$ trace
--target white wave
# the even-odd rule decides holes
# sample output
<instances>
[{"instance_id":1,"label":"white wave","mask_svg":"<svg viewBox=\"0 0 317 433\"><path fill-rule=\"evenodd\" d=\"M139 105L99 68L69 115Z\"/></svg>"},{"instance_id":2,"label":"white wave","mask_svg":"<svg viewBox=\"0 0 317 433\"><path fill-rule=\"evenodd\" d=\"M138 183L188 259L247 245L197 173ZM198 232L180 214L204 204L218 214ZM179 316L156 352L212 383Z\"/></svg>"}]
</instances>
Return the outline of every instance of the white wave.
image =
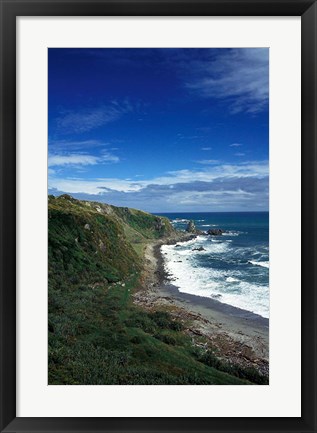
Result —
<instances>
[{"instance_id":1,"label":"white wave","mask_svg":"<svg viewBox=\"0 0 317 433\"><path fill-rule=\"evenodd\" d=\"M175 220L171 220L171 223L177 224L178 223L187 223L190 221L186 219L173 219Z\"/></svg>"},{"instance_id":2,"label":"white wave","mask_svg":"<svg viewBox=\"0 0 317 433\"><path fill-rule=\"evenodd\" d=\"M200 235L195 238L194 239L194 240L199 241L206 241L207 237L206 239L206 236L202 236Z\"/></svg>"},{"instance_id":3,"label":"white wave","mask_svg":"<svg viewBox=\"0 0 317 433\"><path fill-rule=\"evenodd\" d=\"M269 268L269 261L250 261L247 263L253 264L251 265L259 266L267 268Z\"/></svg>"},{"instance_id":4,"label":"white wave","mask_svg":"<svg viewBox=\"0 0 317 433\"><path fill-rule=\"evenodd\" d=\"M186 249L187 250L182 250L176 251L178 252L174 255L175 257L180 256L188 256L192 255L192 250Z\"/></svg>"},{"instance_id":5,"label":"white wave","mask_svg":"<svg viewBox=\"0 0 317 433\"><path fill-rule=\"evenodd\" d=\"M258 262L268 262L268 254L261 254L259 258Z\"/></svg>"},{"instance_id":6,"label":"white wave","mask_svg":"<svg viewBox=\"0 0 317 433\"><path fill-rule=\"evenodd\" d=\"M224 242L210 242L212 243L205 244L204 247L205 248L207 253L223 253L227 252L230 246L231 245Z\"/></svg>"},{"instance_id":7,"label":"white wave","mask_svg":"<svg viewBox=\"0 0 317 433\"><path fill-rule=\"evenodd\" d=\"M179 245L183 247L184 246L190 245L194 244L197 240L199 238L194 238L187 241L179 242L176 245ZM175 248L175 244L170 246L173 248ZM176 247L177 248L178 248L180 247Z\"/></svg>"},{"instance_id":8,"label":"white wave","mask_svg":"<svg viewBox=\"0 0 317 433\"><path fill-rule=\"evenodd\" d=\"M227 277L226 280L227 282L231 283L235 282L239 282L239 280L233 277Z\"/></svg>"},{"instance_id":9,"label":"white wave","mask_svg":"<svg viewBox=\"0 0 317 433\"><path fill-rule=\"evenodd\" d=\"M222 233L222 236L239 236L240 234L244 234L244 232L236 231L229 231Z\"/></svg>"},{"instance_id":10,"label":"white wave","mask_svg":"<svg viewBox=\"0 0 317 433\"><path fill-rule=\"evenodd\" d=\"M224 242L220 242L222 241L216 243L212 242L207 242L205 238L198 236L197 238L184 242L173 245L163 245L160 250L164 253L168 253L171 258L177 261L177 257L185 256L189 257L191 256L195 256L196 253L201 254L212 254L225 253L231 245ZM204 249L200 251L196 249L200 247Z\"/></svg>"},{"instance_id":11,"label":"white wave","mask_svg":"<svg viewBox=\"0 0 317 433\"><path fill-rule=\"evenodd\" d=\"M266 286L259 286L243 282L240 282L238 286L239 288L239 292L232 293L228 292L222 295L221 302L255 313L267 318L269 317L269 288Z\"/></svg>"},{"instance_id":12,"label":"white wave","mask_svg":"<svg viewBox=\"0 0 317 433\"><path fill-rule=\"evenodd\" d=\"M170 276L173 283L176 284L180 292L182 292L204 297L218 299L223 303L255 313L265 317L269 317L269 290L268 286L253 284L243 281L243 273L239 272L239 279L237 279L237 271L223 270L200 266L196 258L203 254L217 253L229 245L225 243L217 244L210 242L197 242L197 237L195 247L202 244L207 250L195 255L196 251L191 251L192 247L176 247L173 245L163 245L161 248L164 259L164 266L166 271Z\"/></svg>"}]
</instances>

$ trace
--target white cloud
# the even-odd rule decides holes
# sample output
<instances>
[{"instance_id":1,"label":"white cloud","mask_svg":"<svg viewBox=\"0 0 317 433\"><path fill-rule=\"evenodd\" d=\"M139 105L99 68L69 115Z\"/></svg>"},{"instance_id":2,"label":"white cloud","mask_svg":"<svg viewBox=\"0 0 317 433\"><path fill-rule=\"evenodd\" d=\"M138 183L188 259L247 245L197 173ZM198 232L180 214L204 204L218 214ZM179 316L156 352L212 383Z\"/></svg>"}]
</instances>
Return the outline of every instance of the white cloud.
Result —
<instances>
[{"instance_id":1,"label":"white cloud","mask_svg":"<svg viewBox=\"0 0 317 433\"><path fill-rule=\"evenodd\" d=\"M140 191L150 185L162 186L198 182L210 182L219 179L223 182L225 179L240 178L263 178L268 176L268 161L252 161L248 162L233 164L225 164L214 166L207 166L202 170L198 171L185 169L169 172L162 176L145 180L140 180L130 181L122 179L110 178L103 178L87 180L83 179L64 179L53 175L49 177L49 188L55 188L63 192L74 193L98 194L102 191L113 190L123 192L133 192Z\"/></svg>"},{"instance_id":2,"label":"white cloud","mask_svg":"<svg viewBox=\"0 0 317 433\"><path fill-rule=\"evenodd\" d=\"M56 154L54 155L49 155L48 160L48 166L50 167L55 166L76 165L92 165L97 164L98 160L98 157L90 155L81 154L77 154L63 155Z\"/></svg>"},{"instance_id":3,"label":"white cloud","mask_svg":"<svg viewBox=\"0 0 317 433\"><path fill-rule=\"evenodd\" d=\"M162 184L171 183L171 177L178 182L187 182L196 180L205 181L210 181L219 178L246 177L263 177L268 175L269 166L268 165L268 161L249 161L247 162L232 164L226 163L210 167L207 166L203 171L183 170L168 172L169 176L153 179L153 183L157 183Z\"/></svg>"},{"instance_id":4,"label":"white cloud","mask_svg":"<svg viewBox=\"0 0 317 433\"><path fill-rule=\"evenodd\" d=\"M53 167L74 166L83 166L101 164L105 162L110 162L114 163L119 162L119 158L116 156L108 152L102 152L102 154L98 156L81 153L75 154L76 153L66 154L49 154L48 159L48 167Z\"/></svg>"},{"instance_id":5,"label":"white cloud","mask_svg":"<svg viewBox=\"0 0 317 433\"><path fill-rule=\"evenodd\" d=\"M53 177L49 178L49 188L55 188L60 191L64 191L70 193L84 193L93 195L94 194L101 194L101 191L105 193L108 189L117 191L122 192L132 192L139 191L143 187L139 185L126 180L108 178L102 179L84 180L86 179L68 179Z\"/></svg>"},{"instance_id":6,"label":"white cloud","mask_svg":"<svg viewBox=\"0 0 317 433\"><path fill-rule=\"evenodd\" d=\"M107 146L111 143L101 140L92 139L86 140L55 140L49 139L49 147L52 151L53 148L55 152L62 151L86 151L88 147L93 149Z\"/></svg>"},{"instance_id":7,"label":"white cloud","mask_svg":"<svg viewBox=\"0 0 317 433\"><path fill-rule=\"evenodd\" d=\"M146 210L151 212L186 211L234 211L257 210L268 210L268 178L262 180L251 178L247 179L247 182L243 182L238 178L231 181L218 181L207 183L202 182L196 185L195 183L166 185L162 187L158 185L150 185L137 191L132 191L126 192L115 190L101 188L97 193L93 194L79 192L71 194L79 199L100 201L105 202L119 206L126 206ZM50 191L55 194L60 194L66 191L56 190Z\"/></svg>"},{"instance_id":8,"label":"white cloud","mask_svg":"<svg viewBox=\"0 0 317 433\"><path fill-rule=\"evenodd\" d=\"M101 163L105 162L109 162L116 163L120 161L119 157L105 150L103 150L99 159L100 164Z\"/></svg>"},{"instance_id":9,"label":"white cloud","mask_svg":"<svg viewBox=\"0 0 317 433\"><path fill-rule=\"evenodd\" d=\"M233 143L228 146L232 147L240 147L243 145L240 143Z\"/></svg>"},{"instance_id":10,"label":"white cloud","mask_svg":"<svg viewBox=\"0 0 317 433\"><path fill-rule=\"evenodd\" d=\"M125 101L121 104L113 100L110 105L104 105L83 110L75 111L69 110L60 115L56 120L57 131L64 133L83 133L120 119L124 115L133 110L133 108L129 102L130 101Z\"/></svg>"},{"instance_id":11,"label":"white cloud","mask_svg":"<svg viewBox=\"0 0 317 433\"><path fill-rule=\"evenodd\" d=\"M229 99L231 113L235 113L243 111L254 113L258 112L264 109L267 105L269 94L269 50L266 48L244 48L228 50L200 66L197 74L198 76L187 83L187 87L195 91L202 97L210 98Z\"/></svg>"},{"instance_id":12,"label":"white cloud","mask_svg":"<svg viewBox=\"0 0 317 433\"><path fill-rule=\"evenodd\" d=\"M218 164L219 162L219 160L210 159L206 160L201 160L195 161L200 164L207 165Z\"/></svg>"}]
</instances>

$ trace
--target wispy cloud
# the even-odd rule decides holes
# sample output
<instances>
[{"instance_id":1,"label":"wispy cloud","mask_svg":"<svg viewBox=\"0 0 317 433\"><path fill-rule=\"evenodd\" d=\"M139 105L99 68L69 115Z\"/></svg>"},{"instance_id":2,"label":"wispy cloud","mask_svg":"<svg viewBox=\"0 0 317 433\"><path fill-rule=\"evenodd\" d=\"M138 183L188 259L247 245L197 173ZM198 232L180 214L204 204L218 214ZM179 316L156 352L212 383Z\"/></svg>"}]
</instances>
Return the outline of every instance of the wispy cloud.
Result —
<instances>
[{"instance_id":1,"label":"wispy cloud","mask_svg":"<svg viewBox=\"0 0 317 433\"><path fill-rule=\"evenodd\" d=\"M204 147L202 148L201 149L201 150L206 151L208 151L212 149L211 147Z\"/></svg>"},{"instance_id":2,"label":"wispy cloud","mask_svg":"<svg viewBox=\"0 0 317 433\"><path fill-rule=\"evenodd\" d=\"M269 50L266 48L241 48L239 49L226 50L223 54L219 54L208 62L198 65L197 70L197 77L190 80L186 84L188 88L196 92L202 97L224 99L229 102L231 113L237 113L243 111L251 113L256 113L263 110L267 106L269 94Z\"/></svg>"},{"instance_id":3,"label":"wispy cloud","mask_svg":"<svg viewBox=\"0 0 317 433\"><path fill-rule=\"evenodd\" d=\"M129 100L121 103L114 101L109 104L82 110L67 110L56 119L56 127L58 132L67 134L70 133L75 134L84 133L120 119L124 115L134 110Z\"/></svg>"},{"instance_id":4,"label":"wispy cloud","mask_svg":"<svg viewBox=\"0 0 317 433\"><path fill-rule=\"evenodd\" d=\"M245 156L245 153L239 152L237 152L233 155L240 157Z\"/></svg>"},{"instance_id":5,"label":"wispy cloud","mask_svg":"<svg viewBox=\"0 0 317 433\"><path fill-rule=\"evenodd\" d=\"M205 165L209 165L218 164L219 162L219 160L211 159L208 159L204 160L200 160L196 161L197 163Z\"/></svg>"},{"instance_id":6,"label":"wispy cloud","mask_svg":"<svg viewBox=\"0 0 317 433\"><path fill-rule=\"evenodd\" d=\"M240 143L233 143L228 146L230 147L240 147L243 145Z\"/></svg>"},{"instance_id":7,"label":"wispy cloud","mask_svg":"<svg viewBox=\"0 0 317 433\"><path fill-rule=\"evenodd\" d=\"M89 149L93 149L105 147L111 145L111 143L106 141L94 139L84 140L55 140L49 139L49 148L55 152L62 151L81 151Z\"/></svg>"},{"instance_id":8,"label":"wispy cloud","mask_svg":"<svg viewBox=\"0 0 317 433\"><path fill-rule=\"evenodd\" d=\"M86 186L84 182L77 181L76 186L72 180L66 180L57 184L55 187L51 188L51 193L60 194L64 192L70 192L70 187L74 190L71 192L75 197L83 199L101 201L121 206L135 207L150 211L175 211L175 203L177 203L177 211L188 211L206 209L211 210L245 210L246 208L256 210L267 210L268 206L268 177L261 178L247 177L249 178L234 177L229 179L223 178L216 179L212 181L189 181L185 183L162 184L152 183L142 187L141 186L128 189L122 185L117 184L115 189L95 183ZM115 187L115 180L109 180Z\"/></svg>"},{"instance_id":9,"label":"wispy cloud","mask_svg":"<svg viewBox=\"0 0 317 433\"><path fill-rule=\"evenodd\" d=\"M97 179L87 180L89 179L74 179L54 177L52 176L49 180L49 188L70 193L70 194L79 193L84 193L89 195L93 195L100 194L101 191L132 192L134 192L142 189L142 186L132 182L115 178Z\"/></svg>"},{"instance_id":10,"label":"wispy cloud","mask_svg":"<svg viewBox=\"0 0 317 433\"><path fill-rule=\"evenodd\" d=\"M268 176L269 172L269 168L268 161L265 160L261 161L248 161L240 162L235 164L227 163L218 164L214 166L207 166L202 170L197 170L197 171L185 169L184 170L170 171L167 176L160 177L155 179L157 183L165 184L168 183L173 183L172 177L175 182L187 182L195 180L210 181L218 178L247 177L254 177L259 178Z\"/></svg>"},{"instance_id":11,"label":"wispy cloud","mask_svg":"<svg viewBox=\"0 0 317 433\"><path fill-rule=\"evenodd\" d=\"M110 153L104 150L100 155L94 155L82 153L57 154L57 153L53 154L49 154L48 159L48 167L79 166L86 166L100 164L108 162L115 163L119 162L119 157Z\"/></svg>"},{"instance_id":12,"label":"wispy cloud","mask_svg":"<svg viewBox=\"0 0 317 433\"><path fill-rule=\"evenodd\" d=\"M57 166L74 165L92 165L97 164L98 160L98 157L91 155L80 154L76 154L64 155L56 154L54 155L49 155L48 160L48 166L51 167Z\"/></svg>"},{"instance_id":13,"label":"wispy cloud","mask_svg":"<svg viewBox=\"0 0 317 433\"><path fill-rule=\"evenodd\" d=\"M93 194L99 194L101 186L109 189L127 192L132 191L139 191L151 185L156 185L162 187L179 184L189 184L201 182L212 182L219 181L223 185L224 180L239 178L243 183L245 178L259 179L268 177L268 161L251 161L232 164L225 163L221 165L211 166L207 165L203 169L197 170L192 170L186 169L167 172L165 175L149 179L130 181L122 179L110 178L102 178L86 180L84 179L64 179L52 176L49 181L50 187L69 192L83 192Z\"/></svg>"}]
</instances>

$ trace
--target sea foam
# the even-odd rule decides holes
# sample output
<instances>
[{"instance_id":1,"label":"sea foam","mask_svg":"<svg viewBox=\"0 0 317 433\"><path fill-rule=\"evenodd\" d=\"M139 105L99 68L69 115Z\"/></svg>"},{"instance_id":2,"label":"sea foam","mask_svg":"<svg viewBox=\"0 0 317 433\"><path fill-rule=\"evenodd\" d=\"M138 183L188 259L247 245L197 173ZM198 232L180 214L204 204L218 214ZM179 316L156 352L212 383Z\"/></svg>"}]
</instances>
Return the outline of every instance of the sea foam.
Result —
<instances>
[{"instance_id":1,"label":"sea foam","mask_svg":"<svg viewBox=\"0 0 317 433\"><path fill-rule=\"evenodd\" d=\"M256 266L260 266L262 267L269 268L269 261L251 261L250 259L249 263Z\"/></svg>"},{"instance_id":2,"label":"sea foam","mask_svg":"<svg viewBox=\"0 0 317 433\"><path fill-rule=\"evenodd\" d=\"M204 236L199 236L194 239L174 245L163 245L161 249L164 259L164 266L173 283L181 292L204 297L216 299L223 303L255 313L265 317L269 317L269 289L268 285L250 281L251 268L255 265L264 267L268 267L268 262L257 262L253 260L242 260L243 255L249 254L251 257L251 251L241 247L236 249L224 239L223 241ZM200 247L204 249L200 251L195 249ZM219 263L223 263L223 268L219 267ZM217 267L213 264L218 264L218 269ZM240 265L241 270L237 269Z\"/></svg>"}]
</instances>

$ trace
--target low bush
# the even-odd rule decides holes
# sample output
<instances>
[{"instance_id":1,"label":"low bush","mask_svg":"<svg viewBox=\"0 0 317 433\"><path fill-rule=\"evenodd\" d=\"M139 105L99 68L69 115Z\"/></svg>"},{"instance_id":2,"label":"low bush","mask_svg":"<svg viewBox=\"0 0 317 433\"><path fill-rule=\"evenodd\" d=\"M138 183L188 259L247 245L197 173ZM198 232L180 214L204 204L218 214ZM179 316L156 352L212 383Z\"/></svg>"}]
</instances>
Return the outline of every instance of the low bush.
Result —
<instances>
[{"instance_id":1,"label":"low bush","mask_svg":"<svg viewBox=\"0 0 317 433\"><path fill-rule=\"evenodd\" d=\"M231 363L221 360L217 358L212 350L208 350L208 351L202 354L198 355L199 361L207 365L216 369L227 373L235 376L239 378L247 380L253 383L261 385L269 383L268 378L260 373L253 367L244 367L240 365Z\"/></svg>"}]
</instances>

